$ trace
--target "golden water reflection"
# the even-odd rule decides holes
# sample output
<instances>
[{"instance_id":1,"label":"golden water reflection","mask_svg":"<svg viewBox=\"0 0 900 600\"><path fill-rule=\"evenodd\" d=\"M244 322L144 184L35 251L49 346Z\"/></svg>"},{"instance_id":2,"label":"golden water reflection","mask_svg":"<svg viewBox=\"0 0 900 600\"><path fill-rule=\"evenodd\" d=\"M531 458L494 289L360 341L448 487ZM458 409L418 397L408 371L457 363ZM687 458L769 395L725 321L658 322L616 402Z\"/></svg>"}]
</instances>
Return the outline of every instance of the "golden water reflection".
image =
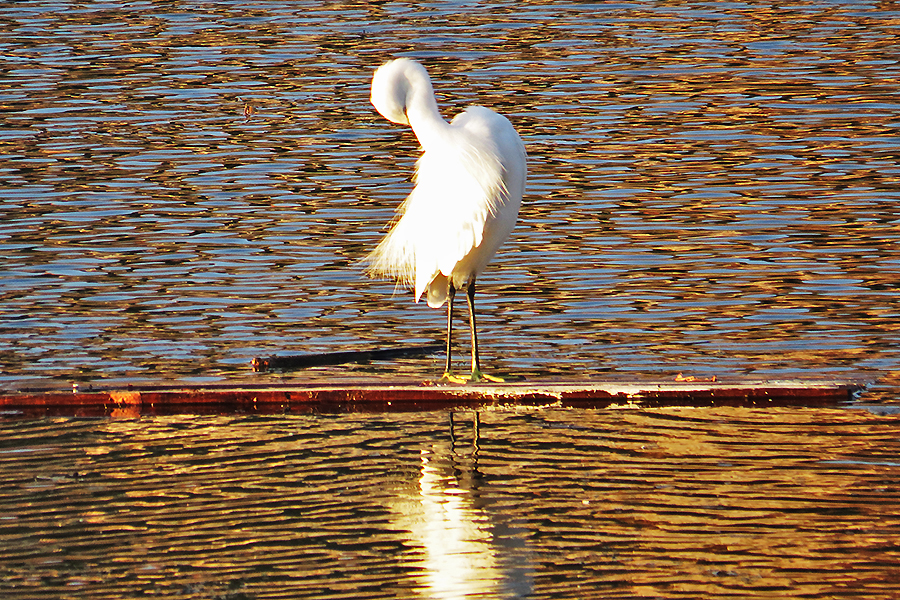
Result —
<instances>
[{"instance_id":1,"label":"golden water reflection","mask_svg":"<svg viewBox=\"0 0 900 600\"><path fill-rule=\"evenodd\" d=\"M14 598L104 597L253 598L361 598L694 597L894 598L900 591L895 573L900 535L900 447L896 414L854 410L725 408L632 411L544 410L481 412L476 433L472 413L457 413L451 426L446 413L272 417L179 417L125 420L19 420L0 424L0 596Z\"/></svg>"},{"instance_id":2,"label":"golden water reflection","mask_svg":"<svg viewBox=\"0 0 900 600\"><path fill-rule=\"evenodd\" d=\"M428 598L453 599L484 597L527 597L533 593L532 566L522 540L510 535L510 524L504 522L504 515L491 512L490 499L481 496L484 475L478 469L479 413L473 413L472 440L457 441L453 412L449 414L451 439L421 450L421 471L418 500L392 507L401 512L396 522L410 530L414 543L421 544L425 551L424 574L418 578L422 585L422 596Z\"/></svg>"}]
</instances>

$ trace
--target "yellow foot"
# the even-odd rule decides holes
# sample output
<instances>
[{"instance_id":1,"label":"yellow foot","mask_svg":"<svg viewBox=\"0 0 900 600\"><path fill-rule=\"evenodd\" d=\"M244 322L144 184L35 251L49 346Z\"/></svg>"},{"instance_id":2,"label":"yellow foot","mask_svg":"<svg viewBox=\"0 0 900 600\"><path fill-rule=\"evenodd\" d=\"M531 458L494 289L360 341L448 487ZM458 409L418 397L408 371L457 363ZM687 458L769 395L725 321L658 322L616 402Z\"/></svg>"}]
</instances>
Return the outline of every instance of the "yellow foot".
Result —
<instances>
[{"instance_id":1,"label":"yellow foot","mask_svg":"<svg viewBox=\"0 0 900 600\"><path fill-rule=\"evenodd\" d=\"M462 384L470 382L468 381L470 380L464 377L452 374L450 371L446 371L442 376L440 381L444 381L452 383Z\"/></svg>"},{"instance_id":2,"label":"yellow foot","mask_svg":"<svg viewBox=\"0 0 900 600\"><path fill-rule=\"evenodd\" d=\"M455 375L448 371L443 374L441 381L460 384L485 382L501 383L505 382L505 379L485 374L478 370L474 370L469 378L462 376Z\"/></svg>"},{"instance_id":3,"label":"yellow foot","mask_svg":"<svg viewBox=\"0 0 900 600\"><path fill-rule=\"evenodd\" d=\"M505 379L499 377L488 375L483 373L479 370L473 370L471 377L470 382L477 382L486 381L496 383L501 383L505 382Z\"/></svg>"}]
</instances>

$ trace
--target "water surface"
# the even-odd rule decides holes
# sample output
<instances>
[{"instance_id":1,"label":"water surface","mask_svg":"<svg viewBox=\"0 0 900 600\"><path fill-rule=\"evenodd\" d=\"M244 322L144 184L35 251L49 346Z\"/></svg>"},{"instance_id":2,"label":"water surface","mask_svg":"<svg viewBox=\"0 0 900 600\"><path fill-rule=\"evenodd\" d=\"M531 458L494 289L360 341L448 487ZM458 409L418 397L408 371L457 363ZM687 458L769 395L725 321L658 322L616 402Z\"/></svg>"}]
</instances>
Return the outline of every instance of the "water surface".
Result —
<instances>
[{"instance_id":1,"label":"water surface","mask_svg":"<svg viewBox=\"0 0 900 600\"><path fill-rule=\"evenodd\" d=\"M367 100L373 69L393 55L413 56L427 64L447 118L476 102L508 115L528 145L530 178L518 227L479 282L483 360L492 372L542 376L669 378L673 375L856 378L880 382L863 399L871 409L505 410L458 414L437 413L14 420L0 422L0 596L12 598L535 598L894 598L900 595L897 404L900 364L897 337L900 240L898 140L900 11L890 2L816 2L433 3L191 2L70 3L37 1L0 3L0 386L165 380L237 383L344 376L433 378L442 370L441 357L289 373L252 374L247 363L255 356L343 350L439 340L446 319L387 282L365 280L359 261L376 244L408 189L417 149L413 134L378 117ZM460 328L459 361L468 353Z\"/></svg>"},{"instance_id":2,"label":"water surface","mask_svg":"<svg viewBox=\"0 0 900 600\"><path fill-rule=\"evenodd\" d=\"M477 422L472 413L434 413L276 417L181 417L128 420L41 420L0 423L0 590L5 598L326 598L586 598L590 597L723 598L894 598L900 591L896 570L900 533L900 447L896 417L855 410L724 409L624 411L557 410L481 412Z\"/></svg>"},{"instance_id":3,"label":"water surface","mask_svg":"<svg viewBox=\"0 0 900 600\"><path fill-rule=\"evenodd\" d=\"M440 340L445 318L387 282L365 280L359 261L377 242L407 191L417 148L412 132L381 119L367 101L372 69L393 55L414 56L429 66L446 117L476 102L509 115L528 146L530 178L519 226L480 282L484 359L498 373L587 375L817 375L897 381L898 179L898 21L896 6L879 3L803 2L775 7L765 3L631 3L591 5L549 2L434 5L281 2L77 4L36 1L0 6L0 106L0 243L6 259L0 279L0 355L3 383L137 379L232 380L253 378L246 365L252 357ZM442 368L438 358L362 368L375 377L402 372L430 378ZM460 331L460 361L468 353Z\"/></svg>"}]
</instances>

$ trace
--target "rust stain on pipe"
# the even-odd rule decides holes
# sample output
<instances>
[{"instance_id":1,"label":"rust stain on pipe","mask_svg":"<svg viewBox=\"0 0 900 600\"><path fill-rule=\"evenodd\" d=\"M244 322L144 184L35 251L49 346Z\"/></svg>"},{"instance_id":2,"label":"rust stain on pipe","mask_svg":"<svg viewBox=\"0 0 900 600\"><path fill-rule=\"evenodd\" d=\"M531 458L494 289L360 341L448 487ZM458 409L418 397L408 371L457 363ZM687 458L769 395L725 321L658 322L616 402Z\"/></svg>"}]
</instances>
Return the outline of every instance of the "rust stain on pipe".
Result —
<instances>
[{"instance_id":1,"label":"rust stain on pipe","mask_svg":"<svg viewBox=\"0 0 900 600\"><path fill-rule=\"evenodd\" d=\"M131 416L168 414L329 412L385 412L466 408L479 409L501 406L549 406L595 408L645 408L671 406L814 406L835 405L850 400L864 389L865 385L854 382L826 381L802 381L674 382L668 381L620 382L583 380L579 381L539 381L484 385L441 385L430 382L365 383L336 381L332 384L283 384L268 386L213 385L209 386L151 386L69 392L54 390L36 390L0 393L0 410L7 418L53 415L89 416Z\"/></svg>"}]
</instances>

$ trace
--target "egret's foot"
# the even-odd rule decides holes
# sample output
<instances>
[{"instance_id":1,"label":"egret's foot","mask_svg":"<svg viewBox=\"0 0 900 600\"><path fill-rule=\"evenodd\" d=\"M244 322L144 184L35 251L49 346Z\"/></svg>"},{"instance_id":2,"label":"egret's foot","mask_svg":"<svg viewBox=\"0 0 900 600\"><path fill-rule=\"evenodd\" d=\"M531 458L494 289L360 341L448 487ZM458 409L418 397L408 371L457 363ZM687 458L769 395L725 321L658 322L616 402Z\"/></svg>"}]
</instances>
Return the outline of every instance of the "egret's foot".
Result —
<instances>
[{"instance_id":1,"label":"egret's foot","mask_svg":"<svg viewBox=\"0 0 900 600\"><path fill-rule=\"evenodd\" d=\"M474 370L469 381L473 383L482 382L484 381L496 383L504 383L506 380L502 378L482 373L480 370Z\"/></svg>"},{"instance_id":2,"label":"egret's foot","mask_svg":"<svg viewBox=\"0 0 900 600\"><path fill-rule=\"evenodd\" d=\"M445 382L460 384L468 383L470 381L465 377L452 374L450 371L446 371L442 376L440 381Z\"/></svg>"},{"instance_id":3,"label":"egret's foot","mask_svg":"<svg viewBox=\"0 0 900 600\"><path fill-rule=\"evenodd\" d=\"M448 371L444 373L439 381L459 384L489 382L496 383L504 383L506 380L502 378L482 373L479 369L472 372L470 377L456 375Z\"/></svg>"}]
</instances>

